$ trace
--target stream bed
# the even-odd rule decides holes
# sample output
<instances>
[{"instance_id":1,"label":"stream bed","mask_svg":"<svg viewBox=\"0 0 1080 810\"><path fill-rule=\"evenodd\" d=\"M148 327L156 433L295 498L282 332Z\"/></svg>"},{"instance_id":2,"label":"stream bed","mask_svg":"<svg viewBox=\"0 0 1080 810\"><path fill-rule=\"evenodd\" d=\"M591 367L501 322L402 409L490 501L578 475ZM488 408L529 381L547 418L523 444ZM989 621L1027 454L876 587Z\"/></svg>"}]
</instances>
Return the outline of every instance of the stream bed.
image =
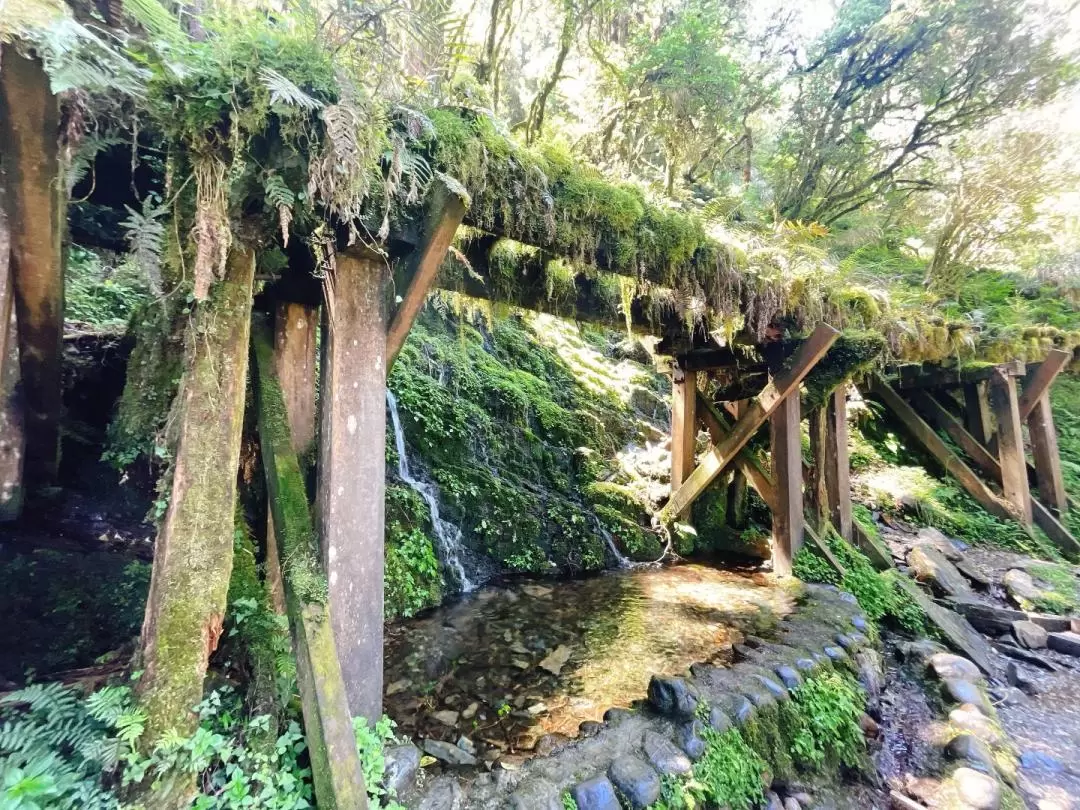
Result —
<instances>
[{"instance_id":1,"label":"stream bed","mask_svg":"<svg viewBox=\"0 0 1080 810\"><path fill-rule=\"evenodd\" d=\"M754 571L689 564L616 571L582 580L516 582L509 585L485 587L415 619L399 622L388 628L385 681L385 710L402 732L417 740L443 741L474 752L479 761L501 760L509 766L534 754L545 754L565 739L589 731L588 723L599 721L610 707L628 707L645 696L651 674L677 675L696 662L730 663L731 646L747 634L764 634L794 607L790 595Z\"/></svg>"}]
</instances>

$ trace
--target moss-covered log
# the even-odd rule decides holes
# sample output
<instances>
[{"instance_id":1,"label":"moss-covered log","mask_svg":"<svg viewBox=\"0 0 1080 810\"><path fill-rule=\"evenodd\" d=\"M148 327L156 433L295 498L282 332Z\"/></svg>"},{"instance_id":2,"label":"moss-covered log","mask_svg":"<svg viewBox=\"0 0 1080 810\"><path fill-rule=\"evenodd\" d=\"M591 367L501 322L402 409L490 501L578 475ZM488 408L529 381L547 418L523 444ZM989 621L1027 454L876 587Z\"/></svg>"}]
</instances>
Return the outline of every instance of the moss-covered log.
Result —
<instances>
[{"instance_id":1,"label":"moss-covered log","mask_svg":"<svg viewBox=\"0 0 1080 810\"><path fill-rule=\"evenodd\" d=\"M363 808L367 806L363 775L356 748L345 687L327 604L327 583L320 563L304 483L290 431L285 399L275 375L268 326L255 325L254 346L258 372L257 382L260 442L279 557L284 560L283 581L297 667L306 737L310 752L315 793L319 808Z\"/></svg>"},{"instance_id":2,"label":"moss-covered log","mask_svg":"<svg viewBox=\"0 0 1080 810\"><path fill-rule=\"evenodd\" d=\"M22 57L14 47L4 47L0 56L0 156L3 162L11 238L10 251L17 317L21 376L21 397L26 435L25 474L28 488L51 484L58 472L62 407L62 350L64 295L61 237L65 215L64 184L60 181L58 140L59 107L41 60Z\"/></svg>"},{"instance_id":3,"label":"moss-covered log","mask_svg":"<svg viewBox=\"0 0 1080 810\"><path fill-rule=\"evenodd\" d=\"M170 730L189 735L198 722L193 708L201 699L208 658L220 638L232 563L234 514L248 355L251 298L255 262L253 250L237 243L229 253L224 279L216 283L207 302L200 304L189 327L185 369L172 416L177 429L169 504L156 541L153 571L142 635L142 676L139 686L140 700L147 714L145 743L152 745ZM182 807L191 797L182 784L153 799L156 807Z\"/></svg>"}]
</instances>

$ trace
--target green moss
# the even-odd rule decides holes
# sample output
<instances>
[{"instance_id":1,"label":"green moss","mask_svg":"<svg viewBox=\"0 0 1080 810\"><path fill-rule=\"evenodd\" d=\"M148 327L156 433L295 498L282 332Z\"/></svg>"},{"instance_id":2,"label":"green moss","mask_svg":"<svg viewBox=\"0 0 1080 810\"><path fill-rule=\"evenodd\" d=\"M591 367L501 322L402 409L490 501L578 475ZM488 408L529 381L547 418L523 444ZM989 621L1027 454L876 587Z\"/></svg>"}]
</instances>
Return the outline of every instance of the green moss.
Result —
<instances>
[{"instance_id":1,"label":"green moss","mask_svg":"<svg viewBox=\"0 0 1080 810\"><path fill-rule=\"evenodd\" d=\"M384 595L385 611L387 619L411 616L424 609L440 603L443 591L439 564L431 534L431 518L426 505L416 492L406 486L393 484L387 487L386 510L385 585Z\"/></svg>"},{"instance_id":2,"label":"green moss","mask_svg":"<svg viewBox=\"0 0 1080 810\"><path fill-rule=\"evenodd\" d=\"M844 382L860 376L881 360L886 348L885 337L878 331L844 330L834 343L805 379L804 384L807 404L812 407L822 407L835 389Z\"/></svg>"},{"instance_id":3,"label":"green moss","mask_svg":"<svg viewBox=\"0 0 1080 810\"><path fill-rule=\"evenodd\" d=\"M1070 567L1048 563L1031 564L1027 569L1039 586L1045 585L1050 587L1043 596L1033 601L1033 608L1038 611L1060 615L1074 615L1080 608L1080 583L1074 570Z\"/></svg>"}]
</instances>

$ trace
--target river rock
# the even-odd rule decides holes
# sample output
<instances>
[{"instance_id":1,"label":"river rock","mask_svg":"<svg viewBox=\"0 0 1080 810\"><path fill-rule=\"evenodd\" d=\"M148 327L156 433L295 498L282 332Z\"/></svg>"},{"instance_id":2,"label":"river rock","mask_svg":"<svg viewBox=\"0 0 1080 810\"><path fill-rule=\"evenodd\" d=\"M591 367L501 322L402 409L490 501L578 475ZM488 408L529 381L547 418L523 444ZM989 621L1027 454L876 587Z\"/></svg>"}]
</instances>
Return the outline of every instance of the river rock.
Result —
<instances>
[{"instance_id":1,"label":"river rock","mask_svg":"<svg viewBox=\"0 0 1080 810\"><path fill-rule=\"evenodd\" d=\"M540 662L539 667L552 673L553 675L558 676L572 654L572 649L566 645L560 645Z\"/></svg>"},{"instance_id":2,"label":"river rock","mask_svg":"<svg viewBox=\"0 0 1080 810\"><path fill-rule=\"evenodd\" d=\"M993 775L995 771L993 755L988 745L976 736L968 733L963 733L953 738L945 747L945 753L949 758L968 762L972 767L985 773Z\"/></svg>"},{"instance_id":3,"label":"river rock","mask_svg":"<svg viewBox=\"0 0 1080 810\"><path fill-rule=\"evenodd\" d=\"M929 584L938 595L951 596L971 594L971 590L967 581L951 562L934 546L927 543L921 543L909 552L907 559L918 580Z\"/></svg>"},{"instance_id":4,"label":"river rock","mask_svg":"<svg viewBox=\"0 0 1080 810\"><path fill-rule=\"evenodd\" d=\"M570 792L578 810L621 810L620 804L616 796L614 787L609 779L604 776L597 776L575 785Z\"/></svg>"},{"instance_id":5,"label":"river rock","mask_svg":"<svg viewBox=\"0 0 1080 810\"><path fill-rule=\"evenodd\" d=\"M648 764L634 756L623 755L613 761L608 771L608 776L615 787L630 803L633 810L643 810L651 805L660 797L660 777Z\"/></svg>"},{"instance_id":6,"label":"river rock","mask_svg":"<svg viewBox=\"0 0 1080 810\"><path fill-rule=\"evenodd\" d=\"M1042 649L1047 646L1048 634L1046 630L1028 619L1012 622L1011 629L1013 635L1021 646L1027 649Z\"/></svg>"},{"instance_id":7,"label":"river rock","mask_svg":"<svg viewBox=\"0 0 1080 810\"><path fill-rule=\"evenodd\" d=\"M802 810L802 806L798 800L792 796L788 796L783 801L783 810Z\"/></svg>"},{"instance_id":8,"label":"river rock","mask_svg":"<svg viewBox=\"0 0 1080 810\"><path fill-rule=\"evenodd\" d=\"M1026 610L1031 610L1042 594L1042 590L1037 586L1029 573L1020 569L1010 569L1003 578L1003 583L1011 600L1020 607Z\"/></svg>"},{"instance_id":9,"label":"river rock","mask_svg":"<svg viewBox=\"0 0 1080 810\"><path fill-rule=\"evenodd\" d=\"M953 773L952 780L957 789L958 798L973 810L999 810L1001 803L1001 786L997 779L992 776L967 767L960 767Z\"/></svg>"},{"instance_id":10,"label":"river rock","mask_svg":"<svg viewBox=\"0 0 1080 810\"><path fill-rule=\"evenodd\" d=\"M648 688L648 698L650 702L660 714L674 718L687 719L693 717L699 701L699 696L695 687L682 678L663 678L654 675L651 679Z\"/></svg>"},{"instance_id":11,"label":"river rock","mask_svg":"<svg viewBox=\"0 0 1080 810\"><path fill-rule=\"evenodd\" d=\"M930 659L937 654L947 652L944 646L930 639L924 639L908 642L901 645L900 652L904 660L911 662L924 669L929 666Z\"/></svg>"},{"instance_id":12,"label":"river rock","mask_svg":"<svg viewBox=\"0 0 1080 810\"><path fill-rule=\"evenodd\" d=\"M981 681L982 676L978 668L968 659L949 653L937 653L930 658L930 668L939 680L956 679L970 681L974 683Z\"/></svg>"},{"instance_id":13,"label":"river rock","mask_svg":"<svg viewBox=\"0 0 1080 810\"><path fill-rule=\"evenodd\" d=\"M1008 683L1030 696L1034 696L1038 692L1038 688L1036 684L1014 661L1010 661L1007 666L1006 671L1006 678Z\"/></svg>"},{"instance_id":14,"label":"river rock","mask_svg":"<svg viewBox=\"0 0 1080 810\"><path fill-rule=\"evenodd\" d=\"M596 736L603 728L603 724L596 721L584 721L579 724L578 730L580 735L581 736L586 738Z\"/></svg>"},{"instance_id":15,"label":"river rock","mask_svg":"<svg viewBox=\"0 0 1080 810\"><path fill-rule=\"evenodd\" d=\"M705 751L706 743L703 737L704 727L700 720L695 719L676 727L676 741L678 745L692 761L696 761L702 757Z\"/></svg>"},{"instance_id":16,"label":"river rock","mask_svg":"<svg viewBox=\"0 0 1080 810\"><path fill-rule=\"evenodd\" d=\"M915 539L918 544L931 546L946 559L952 562L960 562L963 557L955 542L938 529L933 527L924 527L919 529Z\"/></svg>"},{"instance_id":17,"label":"river rock","mask_svg":"<svg viewBox=\"0 0 1080 810\"><path fill-rule=\"evenodd\" d=\"M778 794L773 791L769 791L766 796L765 810L784 810L783 802L781 800Z\"/></svg>"},{"instance_id":18,"label":"river rock","mask_svg":"<svg viewBox=\"0 0 1080 810\"><path fill-rule=\"evenodd\" d=\"M515 810L563 810L563 805L558 787L544 779L526 780L511 797L511 807Z\"/></svg>"},{"instance_id":19,"label":"river rock","mask_svg":"<svg viewBox=\"0 0 1080 810\"><path fill-rule=\"evenodd\" d=\"M840 647L830 645L823 648L823 652L827 658L834 662L838 662L846 660L848 657L847 653Z\"/></svg>"},{"instance_id":20,"label":"river rock","mask_svg":"<svg viewBox=\"0 0 1080 810\"><path fill-rule=\"evenodd\" d=\"M447 764L462 766L473 766L477 764L476 757L459 747L448 742L431 739L426 739L423 743L423 752Z\"/></svg>"},{"instance_id":21,"label":"river rock","mask_svg":"<svg viewBox=\"0 0 1080 810\"><path fill-rule=\"evenodd\" d=\"M802 684L802 678L796 669L792 667L784 665L776 668L776 673L785 687L791 690Z\"/></svg>"},{"instance_id":22,"label":"river rock","mask_svg":"<svg viewBox=\"0 0 1080 810\"><path fill-rule=\"evenodd\" d=\"M1058 759L1050 755L1040 751L1026 751L1021 753L1019 759L1020 767L1026 770L1043 770L1053 772L1064 772L1066 769L1065 765Z\"/></svg>"},{"instance_id":23,"label":"river rock","mask_svg":"<svg viewBox=\"0 0 1080 810\"><path fill-rule=\"evenodd\" d=\"M989 745L1001 745L1005 740L1004 736L1000 729L974 704L964 704L949 713L949 722L958 729L969 734L973 735Z\"/></svg>"},{"instance_id":24,"label":"river rock","mask_svg":"<svg viewBox=\"0 0 1080 810\"><path fill-rule=\"evenodd\" d=\"M402 745L387 747L384 752L384 784L392 796L401 797L413 784L420 765L421 753L417 747L411 743Z\"/></svg>"},{"instance_id":25,"label":"river rock","mask_svg":"<svg viewBox=\"0 0 1080 810\"><path fill-rule=\"evenodd\" d=\"M463 803L463 795L462 790L456 779L448 776L444 776L433 780L424 797L418 806L418 810L459 810Z\"/></svg>"},{"instance_id":26,"label":"river rock","mask_svg":"<svg viewBox=\"0 0 1080 810\"><path fill-rule=\"evenodd\" d=\"M445 725L450 727L454 727L457 725L459 717L459 713L451 710L442 710L436 712L432 715L436 720Z\"/></svg>"},{"instance_id":27,"label":"river rock","mask_svg":"<svg viewBox=\"0 0 1080 810\"><path fill-rule=\"evenodd\" d=\"M1071 632L1057 632L1048 634L1048 645L1051 649L1064 654L1080 657L1080 634L1075 633Z\"/></svg>"},{"instance_id":28,"label":"river rock","mask_svg":"<svg viewBox=\"0 0 1080 810\"><path fill-rule=\"evenodd\" d=\"M969 681L953 678L942 681L942 686L945 697L952 702L962 704L971 704L979 708L985 714L990 715L991 711L985 696L978 687Z\"/></svg>"},{"instance_id":29,"label":"river rock","mask_svg":"<svg viewBox=\"0 0 1080 810\"><path fill-rule=\"evenodd\" d=\"M662 775L675 775L688 773L691 769L691 763L688 757L673 743L668 739L651 730L645 732L643 740L643 750L651 765Z\"/></svg>"}]
</instances>

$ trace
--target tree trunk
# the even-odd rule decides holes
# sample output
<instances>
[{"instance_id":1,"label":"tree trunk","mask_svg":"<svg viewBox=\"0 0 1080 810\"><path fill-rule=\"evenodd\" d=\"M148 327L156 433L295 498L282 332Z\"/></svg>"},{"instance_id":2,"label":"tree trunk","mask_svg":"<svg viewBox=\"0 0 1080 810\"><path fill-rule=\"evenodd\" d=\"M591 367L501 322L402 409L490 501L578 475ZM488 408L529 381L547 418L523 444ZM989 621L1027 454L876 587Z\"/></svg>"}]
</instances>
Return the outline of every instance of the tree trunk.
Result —
<instances>
[{"instance_id":1,"label":"tree trunk","mask_svg":"<svg viewBox=\"0 0 1080 810\"><path fill-rule=\"evenodd\" d=\"M156 543L151 583L142 633L142 675L138 691L147 716L145 742L150 748L169 730L191 735L198 721L193 709L201 701L208 658L220 638L232 565L236 483L242 430L255 252L237 242L230 251L224 278L213 286L209 299L198 306L187 335L188 353L173 416L177 430L169 503ZM172 784L152 799L153 806L161 808L184 807L191 797L190 784Z\"/></svg>"},{"instance_id":2,"label":"tree trunk","mask_svg":"<svg viewBox=\"0 0 1080 810\"><path fill-rule=\"evenodd\" d=\"M25 471L27 487L31 490L54 482L59 463L62 404L62 351L64 295L61 235L66 214L59 168L59 105L40 60L23 58L13 47L4 47L0 56L0 157L3 161L11 241L10 271L13 279L17 319L26 446Z\"/></svg>"}]
</instances>

